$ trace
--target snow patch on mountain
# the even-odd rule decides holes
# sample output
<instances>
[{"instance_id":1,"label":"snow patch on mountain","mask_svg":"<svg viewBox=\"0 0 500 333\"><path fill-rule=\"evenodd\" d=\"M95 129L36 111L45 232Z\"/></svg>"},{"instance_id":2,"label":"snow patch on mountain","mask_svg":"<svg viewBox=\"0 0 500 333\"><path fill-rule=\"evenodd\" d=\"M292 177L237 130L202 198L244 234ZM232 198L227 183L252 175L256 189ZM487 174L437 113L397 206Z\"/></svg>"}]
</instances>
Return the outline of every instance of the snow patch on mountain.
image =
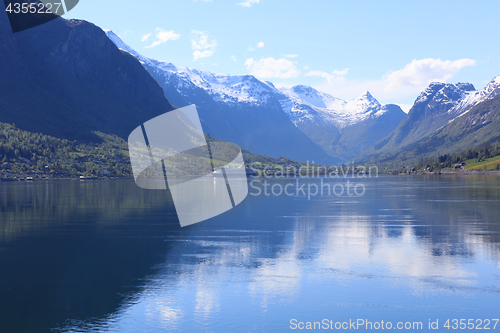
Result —
<instances>
[{"instance_id":1,"label":"snow patch on mountain","mask_svg":"<svg viewBox=\"0 0 500 333\"><path fill-rule=\"evenodd\" d=\"M386 113L386 108L381 105L368 91L353 100L348 102L307 86L299 85L291 87L284 87L280 89L287 98L280 101L283 109L289 116L296 125L302 122L309 122L326 123L331 124L340 129L364 120L369 117L378 117Z\"/></svg>"},{"instance_id":2,"label":"snow patch on mountain","mask_svg":"<svg viewBox=\"0 0 500 333\"><path fill-rule=\"evenodd\" d=\"M450 104L455 105L459 101L464 99L470 91L475 91L475 88L470 84L459 83L455 84L447 84L439 82L432 82L418 97L415 102L415 105L422 103L429 103L431 100L436 103L443 104Z\"/></svg>"},{"instance_id":3,"label":"snow patch on mountain","mask_svg":"<svg viewBox=\"0 0 500 333\"><path fill-rule=\"evenodd\" d=\"M488 83L484 89L475 91L470 91L464 92L464 97L457 102L456 106L455 106L447 112L455 117L453 120L466 114L476 105L484 101L495 97L500 94L500 76L496 76L492 81Z\"/></svg>"},{"instance_id":4,"label":"snow patch on mountain","mask_svg":"<svg viewBox=\"0 0 500 333\"><path fill-rule=\"evenodd\" d=\"M483 90L476 90L472 84L468 83L447 84L443 83L433 82L420 94L415 103L415 105L419 103L429 103L432 98L432 103L428 106L431 107L438 104L447 106L448 111L446 112L448 119L449 117L448 123L464 115L465 114L476 105L488 99L490 99L500 94L500 76L496 76Z\"/></svg>"},{"instance_id":5,"label":"snow patch on mountain","mask_svg":"<svg viewBox=\"0 0 500 333\"><path fill-rule=\"evenodd\" d=\"M173 83L172 76L176 76L177 91L182 95L186 96L186 90L196 87L204 89L216 101L230 104L247 103L254 105L265 106L273 99L278 100L282 109L289 117L296 126L302 122L309 122L332 125L340 129L364 120L370 117L379 117L387 111L368 91L348 102L325 93L308 86L299 85L288 88L276 88L272 82L259 80L251 75L230 75L216 73L184 67L178 67L170 63L149 58L141 55L124 43L121 38L111 31L105 32L117 47L133 55L145 66L149 66L167 81Z\"/></svg>"},{"instance_id":6,"label":"snow patch on mountain","mask_svg":"<svg viewBox=\"0 0 500 333\"><path fill-rule=\"evenodd\" d=\"M299 101L303 101L307 103L312 106L319 108L328 108L328 106L333 107L338 104L342 107L345 102L328 94L319 91L315 89L308 86L298 85L288 88L285 87L280 89L284 94L288 96L293 100Z\"/></svg>"},{"instance_id":7,"label":"snow patch on mountain","mask_svg":"<svg viewBox=\"0 0 500 333\"><path fill-rule=\"evenodd\" d=\"M105 31L108 36L118 48L130 53L135 57L144 65L148 65L162 72L166 79L173 75L179 77L177 91L182 95L184 89L189 88L192 84L207 91L215 100L227 103L249 103L259 105L263 105L267 103L269 98L274 95L280 93L271 82L263 82L250 75L232 75L216 73L184 67L178 67L169 62L152 59L141 55L127 45L115 34L111 31Z\"/></svg>"}]
</instances>

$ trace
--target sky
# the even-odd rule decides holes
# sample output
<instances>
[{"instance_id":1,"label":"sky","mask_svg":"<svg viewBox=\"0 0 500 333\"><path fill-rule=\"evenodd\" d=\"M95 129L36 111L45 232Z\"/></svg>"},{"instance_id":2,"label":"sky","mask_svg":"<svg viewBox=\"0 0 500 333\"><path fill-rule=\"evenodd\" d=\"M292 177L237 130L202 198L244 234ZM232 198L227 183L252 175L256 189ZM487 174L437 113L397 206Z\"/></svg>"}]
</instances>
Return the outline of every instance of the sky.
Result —
<instances>
[{"instance_id":1,"label":"sky","mask_svg":"<svg viewBox=\"0 0 500 333\"><path fill-rule=\"evenodd\" d=\"M104 29L113 30L124 42L145 56L170 62L178 66L229 74L250 74L279 86L308 85L348 101L368 91L383 104L390 103L399 104L406 112L424 88L432 81L449 82L472 82L477 89L482 89L487 83L500 74L500 46L498 34L500 27L500 1L412 1L258 0L145 0L140 2L128 0L80 0L79 4L63 17L87 20Z\"/></svg>"}]
</instances>

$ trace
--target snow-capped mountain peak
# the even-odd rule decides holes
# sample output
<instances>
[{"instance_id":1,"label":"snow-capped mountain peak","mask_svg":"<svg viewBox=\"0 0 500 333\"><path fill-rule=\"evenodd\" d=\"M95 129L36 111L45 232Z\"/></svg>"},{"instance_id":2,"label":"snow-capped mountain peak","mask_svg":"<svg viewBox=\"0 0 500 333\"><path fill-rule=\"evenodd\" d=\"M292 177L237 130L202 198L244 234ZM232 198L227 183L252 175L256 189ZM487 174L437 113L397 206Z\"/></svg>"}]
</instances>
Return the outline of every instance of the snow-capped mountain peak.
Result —
<instances>
[{"instance_id":1,"label":"snow-capped mountain peak","mask_svg":"<svg viewBox=\"0 0 500 333\"><path fill-rule=\"evenodd\" d=\"M270 81L266 83L257 79L251 75L230 75L217 73L201 70L175 66L174 64L149 58L141 55L126 44L112 30L107 30L106 34L118 48L130 53L140 61L143 65L151 67L160 74L165 80L169 80L172 75L176 76L178 84L177 87L178 92L182 95L185 88L193 85L203 89L212 96L215 101L222 101L228 103L253 103L257 105L265 104L270 96L276 93L281 94Z\"/></svg>"},{"instance_id":2,"label":"snow-capped mountain peak","mask_svg":"<svg viewBox=\"0 0 500 333\"><path fill-rule=\"evenodd\" d=\"M448 111L451 114L455 115L455 119L462 116L472 109L476 105L488 99L490 99L500 94L500 76L497 76L485 86L485 88L481 90L473 91L468 92L464 98L454 107Z\"/></svg>"},{"instance_id":3,"label":"snow-capped mountain peak","mask_svg":"<svg viewBox=\"0 0 500 333\"><path fill-rule=\"evenodd\" d=\"M355 100L365 100L376 101L376 99L371 95L369 91L366 91L366 92L362 94L355 98Z\"/></svg>"},{"instance_id":4,"label":"snow-capped mountain peak","mask_svg":"<svg viewBox=\"0 0 500 333\"><path fill-rule=\"evenodd\" d=\"M347 102L343 100L309 86L299 85L277 89L271 81L263 82L251 75L229 75L194 69L178 67L170 63L149 58L141 55L126 44L113 31L107 30L106 34L119 48L134 55L144 66L153 68L154 71L161 72L162 80L170 80L172 76L176 76L177 90L182 96L187 87L194 86L201 88L211 95L215 101L229 103L247 103L265 106L271 99L276 98L280 103L283 110L295 124L305 120L312 121L326 122L340 128L359 122L371 116L381 116L384 112L379 102L367 91L351 101Z\"/></svg>"},{"instance_id":5,"label":"snow-capped mountain peak","mask_svg":"<svg viewBox=\"0 0 500 333\"><path fill-rule=\"evenodd\" d=\"M307 122L319 124L324 123L332 125L339 129L349 126L364 120L370 117L379 117L385 113L386 109L367 91L353 100L348 102L325 93L308 86L298 85L290 88L280 88L281 92L288 98L280 101L284 110L296 125Z\"/></svg>"},{"instance_id":6,"label":"snow-capped mountain peak","mask_svg":"<svg viewBox=\"0 0 500 333\"><path fill-rule=\"evenodd\" d=\"M113 31L106 31L107 35L116 46L136 57L162 88L168 99L178 106L196 104L208 133L216 133L218 138L239 144L254 151L269 154L286 154L287 148L291 158L309 158L317 150L317 157L326 153L342 161L347 161L391 132L406 114L396 106L382 106L368 91L348 102L311 87L303 85L283 88L277 88L272 82L262 81L251 75L230 75L176 66L168 62L155 60L141 55L127 45ZM340 140L345 135L346 142Z\"/></svg>"},{"instance_id":7,"label":"snow-capped mountain peak","mask_svg":"<svg viewBox=\"0 0 500 333\"><path fill-rule=\"evenodd\" d=\"M353 100L347 103L345 110L353 114L365 113L370 110L381 107L381 104L367 91L360 95Z\"/></svg>"},{"instance_id":8,"label":"snow-capped mountain peak","mask_svg":"<svg viewBox=\"0 0 500 333\"><path fill-rule=\"evenodd\" d=\"M486 100L494 97L500 93L500 76L497 76L487 84L485 88L481 90L475 90L474 86L470 83L459 83L455 84L432 82L419 96L415 102L414 108L419 108L426 105L429 109L440 110L435 112L442 113L442 117L445 124L450 122L465 114L476 105Z\"/></svg>"},{"instance_id":9,"label":"snow-capped mountain peak","mask_svg":"<svg viewBox=\"0 0 500 333\"><path fill-rule=\"evenodd\" d=\"M466 98L470 93L476 91L473 85L469 83L461 83L453 84L437 82L431 82L427 88L419 95L414 104L425 103L429 103L431 100L438 103L442 104L446 104L450 107L455 104Z\"/></svg>"},{"instance_id":10,"label":"snow-capped mountain peak","mask_svg":"<svg viewBox=\"0 0 500 333\"><path fill-rule=\"evenodd\" d=\"M304 103L317 108L333 108L344 105L345 101L334 97L326 93L317 90L309 86L301 85L297 85L290 88L285 87L280 89L282 93L298 103Z\"/></svg>"},{"instance_id":11,"label":"snow-capped mountain peak","mask_svg":"<svg viewBox=\"0 0 500 333\"><path fill-rule=\"evenodd\" d=\"M473 84L465 82L460 82L456 84L455 85L455 86L463 91L474 91L476 90Z\"/></svg>"},{"instance_id":12,"label":"snow-capped mountain peak","mask_svg":"<svg viewBox=\"0 0 500 333\"><path fill-rule=\"evenodd\" d=\"M500 88L500 75L491 80L484 89L486 92L490 93Z\"/></svg>"}]
</instances>

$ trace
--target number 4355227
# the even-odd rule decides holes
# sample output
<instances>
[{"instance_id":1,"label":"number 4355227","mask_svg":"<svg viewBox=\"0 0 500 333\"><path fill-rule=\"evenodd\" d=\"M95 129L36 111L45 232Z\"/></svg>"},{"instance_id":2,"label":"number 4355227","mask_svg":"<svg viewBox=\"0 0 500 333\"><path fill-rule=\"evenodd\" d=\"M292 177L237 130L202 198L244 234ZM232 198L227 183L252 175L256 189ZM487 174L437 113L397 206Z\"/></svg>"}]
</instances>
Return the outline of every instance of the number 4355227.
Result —
<instances>
[{"instance_id":1,"label":"number 4355227","mask_svg":"<svg viewBox=\"0 0 500 333\"><path fill-rule=\"evenodd\" d=\"M479 319L473 320L475 319L452 319L451 321L449 318L443 326L448 329L496 329L499 319L485 319L483 320Z\"/></svg>"},{"instance_id":2,"label":"number 4355227","mask_svg":"<svg viewBox=\"0 0 500 333\"><path fill-rule=\"evenodd\" d=\"M42 14L43 13L59 13L62 3L49 3L49 2L44 5L43 3L21 3L9 3L5 10L9 13L13 13L17 14L22 13L29 13L33 14L38 13ZM64 9L63 12L64 14Z\"/></svg>"}]
</instances>

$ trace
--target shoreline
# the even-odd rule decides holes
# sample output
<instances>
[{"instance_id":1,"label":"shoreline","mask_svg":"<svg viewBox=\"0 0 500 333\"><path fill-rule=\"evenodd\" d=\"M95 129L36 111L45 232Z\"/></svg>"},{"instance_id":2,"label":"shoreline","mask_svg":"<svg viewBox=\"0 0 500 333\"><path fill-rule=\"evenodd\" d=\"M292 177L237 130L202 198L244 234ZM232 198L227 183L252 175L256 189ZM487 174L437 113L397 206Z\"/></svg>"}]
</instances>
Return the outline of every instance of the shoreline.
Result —
<instances>
[{"instance_id":1,"label":"shoreline","mask_svg":"<svg viewBox=\"0 0 500 333\"><path fill-rule=\"evenodd\" d=\"M500 176L500 171L494 170L487 171L465 170L458 171L452 170L443 170L445 171L433 172L414 172L393 174L385 173L376 176L372 176L368 178L377 178L381 176L425 176L448 175L474 176L481 175L489 175ZM0 178L0 183L24 182L28 183L32 182L47 181L86 181L84 182L92 181L115 180L134 180L134 177L116 177L88 179L71 178L36 178L32 180L20 179L4 180ZM319 176L315 175L315 176L298 177L294 176L283 176L277 177L273 176L269 177L261 177L249 176L248 179L284 179L291 178L289 179L298 178L351 178L342 176L334 177L330 177L326 175ZM361 176L362 177L352 177L355 178L365 178Z\"/></svg>"},{"instance_id":2,"label":"shoreline","mask_svg":"<svg viewBox=\"0 0 500 333\"><path fill-rule=\"evenodd\" d=\"M20 182L24 182L31 183L29 182L49 181L59 181L63 180L82 181L94 181L99 180L97 181L108 180L122 180L127 179L134 180L134 178L132 177L113 177L105 178L85 179L75 178L69 177L71 178L35 178L32 180L21 179L15 178L11 180L4 180L0 179L0 183L5 182L5 183Z\"/></svg>"},{"instance_id":3,"label":"shoreline","mask_svg":"<svg viewBox=\"0 0 500 333\"><path fill-rule=\"evenodd\" d=\"M494 170L486 171L466 170L459 171L449 170L443 170L445 171L441 171L438 173L436 174L441 174L441 175L445 174L460 175L500 175L500 171Z\"/></svg>"}]
</instances>

